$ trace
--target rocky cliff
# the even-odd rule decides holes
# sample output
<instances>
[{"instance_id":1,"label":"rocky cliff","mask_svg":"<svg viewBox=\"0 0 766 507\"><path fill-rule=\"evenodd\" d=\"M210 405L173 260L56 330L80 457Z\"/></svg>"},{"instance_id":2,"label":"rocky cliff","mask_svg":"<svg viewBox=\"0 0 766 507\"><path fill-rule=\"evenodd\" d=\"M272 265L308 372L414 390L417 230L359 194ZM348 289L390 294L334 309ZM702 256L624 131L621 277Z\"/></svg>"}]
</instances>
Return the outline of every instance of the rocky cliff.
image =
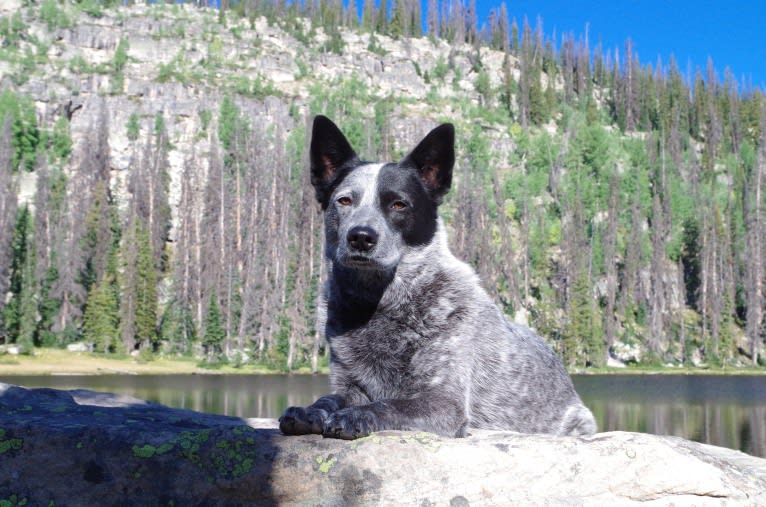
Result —
<instances>
[{"instance_id":1,"label":"rocky cliff","mask_svg":"<svg viewBox=\"0 0 766 507\"><path fill-rule=\"evenodd\" d=\"M128 8L103 10L98 18L70 9L70 26L50 29L40 15L24 16L25 32L21 46L39 54L33 70L0 61L0 82L17 81L16 90L34 99L41 126L52 125L65 109L72 110L71 129L76 148L95 123L103 99L110 114L109 145L114 191L124 200L126 172L130 170L132 147L125 127L134 113L148 125L158 112L164 115L173 149L169 155L173 210L178 207L184 158L195 148L199 154L208 151L208 139L198 136L203 129L200 111L219 111L223 94L236 93L255 121L267 124L290 111L298 118L308 114L313 87L351 79L365 87L365 93L382 98L394 95L411 103L394 114L392 129L397 143L411 142L413 132L420 135L436 114L449 115L450 111L435 111L423 102L429 92L441 97L457 97L478 103L481 99L473 85L476 75L474 62L479 53L469 47L452 46L443 41L433 42L426 38L396 40L345 29L341 33L342 54L320 50L329 37L300 17L289 30L262 17L250 20L229 14L229 20L221 25L217 11L186 5L136 5ZM503 53L484 49L482 63L497 86L501 77ZM35 189L33 172L21 181L21 201L31 201ZM126 63L116 73L113 62L121 42L126 52ZM0 6L0 15L9 17L21 7L12 2ZM77 149L68 166L77 167L83 154ZM507 137L496 142L506 152L509 148ZM441 82L430 82L435 71L443 74Z\"/></svg>"},{"instance_id":2,"label":"rocky cliff","mask_svg":"<svg viewBox=\"0 0 766 507\"><path fill-rule=\"evenodd\" d=\"M12 505L193 505L218 506L247 505L618 505L766 505L766 460L734 451L674 438L622 432L600 433L586 439L472 430L466 439L448 439L425 433L385 432L351 442L313 436L285 437L279 433L273 420L232 418L179 410L123 396L87 391L30 390L0 383L0 500Z\"/></svg>"}]
</instances>

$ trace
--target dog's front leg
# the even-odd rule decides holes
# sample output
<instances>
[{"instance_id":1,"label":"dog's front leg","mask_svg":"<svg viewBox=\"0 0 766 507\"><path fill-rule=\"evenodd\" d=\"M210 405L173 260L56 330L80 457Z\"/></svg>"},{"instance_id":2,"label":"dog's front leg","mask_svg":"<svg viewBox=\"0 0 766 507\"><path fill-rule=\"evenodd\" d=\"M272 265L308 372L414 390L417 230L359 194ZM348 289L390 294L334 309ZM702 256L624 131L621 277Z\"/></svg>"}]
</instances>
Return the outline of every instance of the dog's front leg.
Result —
<instances>
[{"instance_id":1,"label":"dog's front leg","mask_svg":"<svg viewBox=\"0 0 766 507\"><path fill-rule=\"evenodd\" d=\"M308 407L289 407L279 419L279 427L283 434L288 435L322 434L327 420L330 415L346 406L346 398L339 394L330 394L322 397Z\"/></svg>"},{"instance_id":2,"label":"dog's front leg","mask_svg":"<svg viewBox=\"0 0 766 507\"><path fill-rule=\"evenodd\" d=\"M348 407L332 413L325 422L323 436L328 437L346 439L354 439L366 436L373 432L385 430L398 430L425 431L451 437L464 437L468 425L468 421L464 407L458 401L442 396L424 396L411 399L391 399L375 401L366 405Z\"/></svg>"}]
</instances>

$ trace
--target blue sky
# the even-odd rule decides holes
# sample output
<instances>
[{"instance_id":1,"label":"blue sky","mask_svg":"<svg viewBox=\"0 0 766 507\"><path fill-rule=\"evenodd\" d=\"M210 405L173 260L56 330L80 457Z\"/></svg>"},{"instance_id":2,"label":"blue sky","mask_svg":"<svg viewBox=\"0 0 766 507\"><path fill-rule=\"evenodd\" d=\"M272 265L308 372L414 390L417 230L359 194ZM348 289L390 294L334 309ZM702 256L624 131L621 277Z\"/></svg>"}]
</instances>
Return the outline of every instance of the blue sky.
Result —
<instances>
[{"instance_id":1,"label":"blue sky","mask_svg":"<svg viewBox=\"0 0 766 507\"><path fill-rule=\"evenodd\" d=\"M555 28L559 44L561 33L574 33L577 38L585 33L585 26L589 24L589 38L592 49L600 39L605 49L619 47L622 53L626 39L631 38L642 65L656 62L659 55L665 64L674 55L681 71L685 74L690 66L692 79L696 67L701 68L704 75L708 57L712 58L717 74L722 80L724 68L729 67L736 78L766 90L766 0L694 0L614 0L605 2L573 0L505 0L510 17L516 17L520 25L525 15L533 27L538 14L542 19L546 36L551 36ZM478 17L484 21L492 8L499 8L500 0L477 0Z\"/></svg>"}]
</instances>

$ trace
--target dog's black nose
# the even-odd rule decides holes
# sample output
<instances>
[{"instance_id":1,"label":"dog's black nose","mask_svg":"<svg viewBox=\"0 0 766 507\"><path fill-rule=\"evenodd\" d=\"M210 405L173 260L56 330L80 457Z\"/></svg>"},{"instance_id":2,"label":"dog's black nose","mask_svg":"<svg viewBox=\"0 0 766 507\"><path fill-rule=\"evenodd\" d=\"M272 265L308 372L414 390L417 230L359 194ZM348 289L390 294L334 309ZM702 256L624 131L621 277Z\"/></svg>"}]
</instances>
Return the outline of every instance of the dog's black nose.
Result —
<instances>
[{"instance_id":1,"label":"dog's black nose","mask_svg":"<svg viewBox=\"0 0 766 507\"><path fill-rule=\"evenodd\" d=\"M352 249L362 252L368 252L374 248L378 240L378 235L376 231L369 227L363 226L356 226L349 230L347 237L347 241Z\"/></svg>"}]
</instances>

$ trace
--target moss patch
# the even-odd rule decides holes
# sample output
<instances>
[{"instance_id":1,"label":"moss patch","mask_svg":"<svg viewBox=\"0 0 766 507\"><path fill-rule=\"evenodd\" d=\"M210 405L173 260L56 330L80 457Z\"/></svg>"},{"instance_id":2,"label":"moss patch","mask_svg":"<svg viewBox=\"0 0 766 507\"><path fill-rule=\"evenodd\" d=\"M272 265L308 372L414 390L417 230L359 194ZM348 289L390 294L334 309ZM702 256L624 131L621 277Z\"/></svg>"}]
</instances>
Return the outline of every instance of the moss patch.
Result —
<instances>
[{"instance_id":1,"label":"moss patch","mask_svg":"<svg viewBox=\"0 0 766 507\"><path fill-rule=\"evenodd\" d=\"M134 445L132 448L134 456L142 458L150 458L156 455L162 455L167 453L171 451L175 446L175 444L171 442L167 442L157 447L152 445L146 444L142 446Z\"/></svg>"},{"instance_id":2,"label":"moss patch","mask_svg":"<svg viewBox=\"0 0 766 507\"><path fill-rule=\"evenodd\" d=\"M337 462L337 458L335 456L331 456L327 458L321 456L317 456L316 460L318 467L318 471L325 474L328 473L333 466Z\"/></svg>"},{"instance_id":3,"label":"moss patch","mask_svg":"<svg viewBox=\"0 0 766 507\"><path fill-rule=\"evenodd\" d=\"M141 458L148 459L171 453L194 464L207 475L209 481L213 482L217 478L234 479L246 474L254 468L256 461L255 439L253 434L255 430L247 426L223 429L221 434L215 433L210 428L196 431L186 431L160 445L144 444L133 445L132 449L134 456Z\"/></svg>"},{"instance_id":4,"label":"moss patch","mask_svg":"<svg viewBox=\"0 0 766 507\"><path fill-rule=\"evenodd\" d=\"M11 495L8 497L0 500L0 507L20 507L28 505L28 499L24 497L20 497L16 495Z\"/></svg>"},{"instance_id":5,"label":"moss patch","mask_svg":"<svg viewBox=\"0 0 766 507\"><path fill-rule=\"evenodd\" d=\"M431 450L438 450L441 445L438 435L426 432L410 433L405 433L401 434L397 432L383 432L381 433L373 433L368 436L354 440L351 445L351 449L355 449L360 445L367 443L381 444L385 438L386 441L395 440L405 444L419 444L424 446Z\"/></svg>"},{"instance_id":6,"label":"moss patch","mask_svg":"<svg viewBox=\"0 0 766 507\"><path fill-rule=\"evenodd\" d=\"M0 455L10 451L17 450L21 449L23 445L23 440L15 438L6 438L6 429L0 429Z\"/></svg>"}]
</instances>

